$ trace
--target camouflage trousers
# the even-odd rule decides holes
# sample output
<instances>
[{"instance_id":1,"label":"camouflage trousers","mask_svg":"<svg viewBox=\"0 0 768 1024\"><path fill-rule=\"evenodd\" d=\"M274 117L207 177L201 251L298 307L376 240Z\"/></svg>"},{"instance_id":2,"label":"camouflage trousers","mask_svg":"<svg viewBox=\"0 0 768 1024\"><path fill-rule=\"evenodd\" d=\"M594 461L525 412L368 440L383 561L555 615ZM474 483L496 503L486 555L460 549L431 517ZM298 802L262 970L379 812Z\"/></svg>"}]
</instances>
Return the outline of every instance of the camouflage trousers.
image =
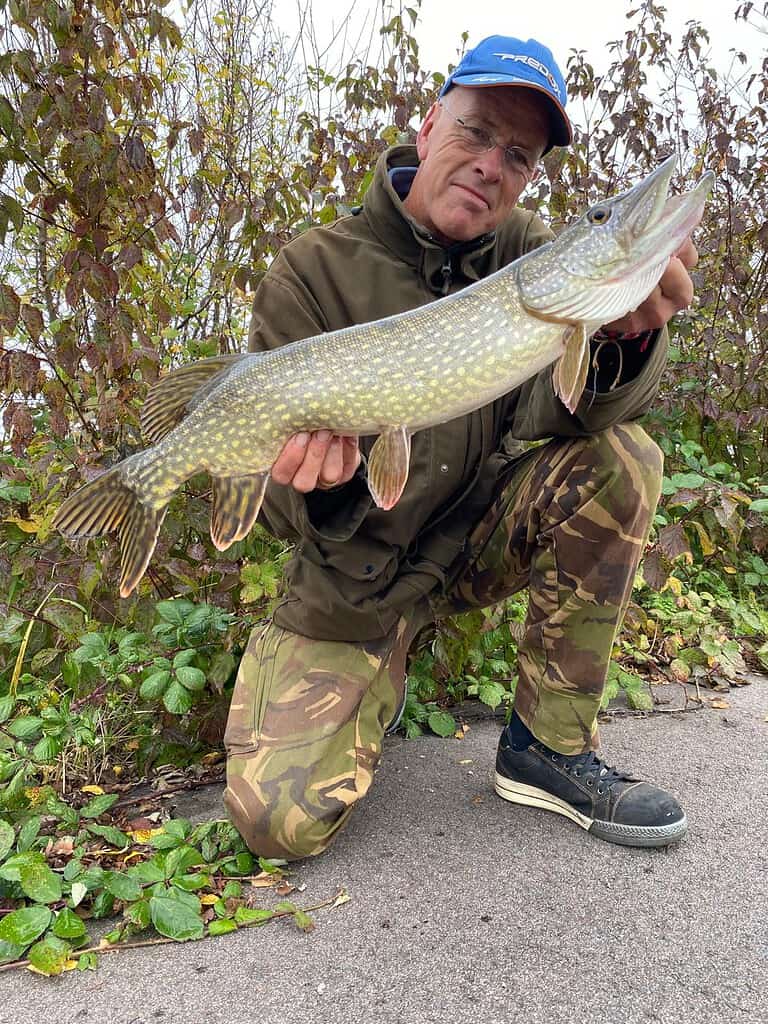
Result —
<instances>
[{"instance_id":1,"label":"camouflage trousers","mask_svg":"<svg viewBox=\"0 0 768 1024\"><path fill-rule=\"evenodd\" d=\"M519 647L515 710L537 738L561 753L578 753L597 747L596 720L615 636L626 607L660 491L663 455L639 424L624 424L584 438L554 440L523 455L500 480L496 499L469 538L465 553L453 569L445 595L418 603L386 639L364 643L323 642L293 634L272 624L252 635L238 673L225 738L228 756L225 801L230 816L252 850L260 855L294 859L321 852L332 840L372 781L384 734L404 695L407 649L418 631L431 620L468 608L495 604L527 585L530 597L524 635Z\"/></svg>"}]
</instances>

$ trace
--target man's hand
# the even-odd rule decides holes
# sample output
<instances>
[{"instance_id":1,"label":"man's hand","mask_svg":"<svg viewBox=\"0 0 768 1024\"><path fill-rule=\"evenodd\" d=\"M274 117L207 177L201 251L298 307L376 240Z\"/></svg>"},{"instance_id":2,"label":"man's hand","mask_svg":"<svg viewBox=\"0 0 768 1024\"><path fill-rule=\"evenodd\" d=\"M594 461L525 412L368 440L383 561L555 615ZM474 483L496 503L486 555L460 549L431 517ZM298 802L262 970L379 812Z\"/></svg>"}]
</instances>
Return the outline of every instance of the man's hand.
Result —
<instances>
[{"instance_id":1,"label":"man's hand","mask_svg":"<svg viewBox=\"0 0 768 1024\"><path fill-rule=\"evenodd\" d=\"M292 436L285 445L271 469L271 478L278 483L292 486L301 493L307 493L317 488L326 489L343 484L352 479L361 460L357 437L335 435L328 430L321 430L313 433L303 432Z\"/></svg>"},{"instance_id":2,"label":"man's hand","mask_svg":"<svg viewBox=\"0 0 768 1024\"><path fill-rule=\"evenodd\" d=\"M689 237L675 255L670 258L669 264L653 292L636 310L616 321L603 325L603 329L624 334L638 333L661 328L676 314L690 305L694 295L693 283L688 271L693 269L698 261L698 252Z\"/></svg>"}]
</instances>

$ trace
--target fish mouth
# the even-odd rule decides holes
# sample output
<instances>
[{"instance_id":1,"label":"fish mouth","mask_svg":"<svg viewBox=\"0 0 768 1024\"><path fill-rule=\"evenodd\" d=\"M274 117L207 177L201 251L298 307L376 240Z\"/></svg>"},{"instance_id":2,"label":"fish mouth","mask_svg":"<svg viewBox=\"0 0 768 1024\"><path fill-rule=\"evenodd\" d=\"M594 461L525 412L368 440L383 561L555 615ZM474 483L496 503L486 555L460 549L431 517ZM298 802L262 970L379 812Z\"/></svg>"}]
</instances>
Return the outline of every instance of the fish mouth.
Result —
<instances>
[{"instance_id":1,"label":"fish mouth","mask_svg":"<svg viewBox=\"0 0 768 1024\"><path fill-rule=\"evenodd\" d=\"M521 268L518 280L524 307L534 315L557 322L609 324L633 311L650 295L662 276L672 256L677 253L700 219L706 199L714 183L714 175L708 171L691 190L679 195L667 195L676 163L672 156L630 190L595 205L553 242L545 266L537 268L535 251Z\"/></svg>"},{"instance_id":2,"label":"fish mouth","mask_svg":"<svg viewBox=\"0 0 768 1024\"><path fill-rule=\"evenodd\" d=\"M714 183L714 174L708 171L691 191L669 196L669 189L674 172L676 160L674 156L666 160L635 187L611 200L612 213L620 218L620 225L614 229L618 252L611 260L596 264L592 275L573 270L574 276L582 276L589 280L601 280L605 283L621 281L644 273L652 266L663 263L676 252L700 220L706 200Z\"/></svg>"}]
</instances>

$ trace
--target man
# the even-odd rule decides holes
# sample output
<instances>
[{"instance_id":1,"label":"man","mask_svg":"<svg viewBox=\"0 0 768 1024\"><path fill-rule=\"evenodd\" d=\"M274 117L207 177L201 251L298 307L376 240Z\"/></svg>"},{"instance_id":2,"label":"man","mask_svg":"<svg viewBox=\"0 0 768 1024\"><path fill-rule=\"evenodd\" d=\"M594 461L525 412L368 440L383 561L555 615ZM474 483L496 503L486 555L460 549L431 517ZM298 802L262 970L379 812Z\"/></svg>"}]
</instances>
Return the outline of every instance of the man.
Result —
<instances>
[{"instance_id":1,"label":"man","mask_svg":"<svg viewBox=\"0 0 768 1024\"><path fill-rule=\"evenodd\" d=\"M274 465L262 520L275 535L297 541L287 573L287 592L268 627L253 634L238 674L227 730L229 814L254 852L294 859L319 852L329 844L371 782L384 735L404 703L407 647L423 624L459 609L492 604L527 585L531 591L513 716L499 740L495 789L504 799L557 811L604 840L644 846L666 845L685 834L686 817L672 795L607 766L597 754L596 719L612 649L659 495L662 467L660 450L634 421L649 408L665 365L668 319L691 301L695 250L690 241L670 264L654 294L633 314L601 330L593 341L597 364L574 416L553 395L550 368L482 410L413 436L409 483L394 510L374 508L360 462L375 439L334 438L328 430L292 437ZM549 49L534 41L492 36L470 51L447 81L418 134L416 146L395 146L382 156L363 206L356 214L304 234L283 249L255 295L249 347L255 351L400 312L462 288L551 238L541 221L516 205L548 149L571 142L564 81ZM505 434L522 441L553 439L514 458L504 448Z\"/></svg>"}]
</instances>

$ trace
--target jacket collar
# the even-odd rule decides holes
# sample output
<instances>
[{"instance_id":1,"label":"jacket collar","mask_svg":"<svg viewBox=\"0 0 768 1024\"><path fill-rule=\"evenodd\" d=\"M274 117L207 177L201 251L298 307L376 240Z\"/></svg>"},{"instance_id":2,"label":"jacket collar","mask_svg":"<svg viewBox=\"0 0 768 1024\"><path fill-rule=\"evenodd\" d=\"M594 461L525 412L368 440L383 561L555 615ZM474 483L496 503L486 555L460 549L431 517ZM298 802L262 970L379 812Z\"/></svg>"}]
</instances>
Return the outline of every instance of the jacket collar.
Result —
<instances>
[{"instance_id":1,"label":"jacket collar","mask_svg":"<svg viewBox=\"0 0 768 1024\"><path fill-rule=\"evenodd\" d=\"M400 145L389 148L379 157L371 184L364 197L363 210L371 229L378 239L397 256L418 271L432 290L439 294L449 267L449 283L457 274L465 279L456 283L465 284L483 277L479 264L482 256L495 244L496 234L492 232L469 241L446 247L431 236L429 232L409 216L389 177L389 169L396 167L416 167L419 162L415 145Z\"/></svg>"}]
</instances>

